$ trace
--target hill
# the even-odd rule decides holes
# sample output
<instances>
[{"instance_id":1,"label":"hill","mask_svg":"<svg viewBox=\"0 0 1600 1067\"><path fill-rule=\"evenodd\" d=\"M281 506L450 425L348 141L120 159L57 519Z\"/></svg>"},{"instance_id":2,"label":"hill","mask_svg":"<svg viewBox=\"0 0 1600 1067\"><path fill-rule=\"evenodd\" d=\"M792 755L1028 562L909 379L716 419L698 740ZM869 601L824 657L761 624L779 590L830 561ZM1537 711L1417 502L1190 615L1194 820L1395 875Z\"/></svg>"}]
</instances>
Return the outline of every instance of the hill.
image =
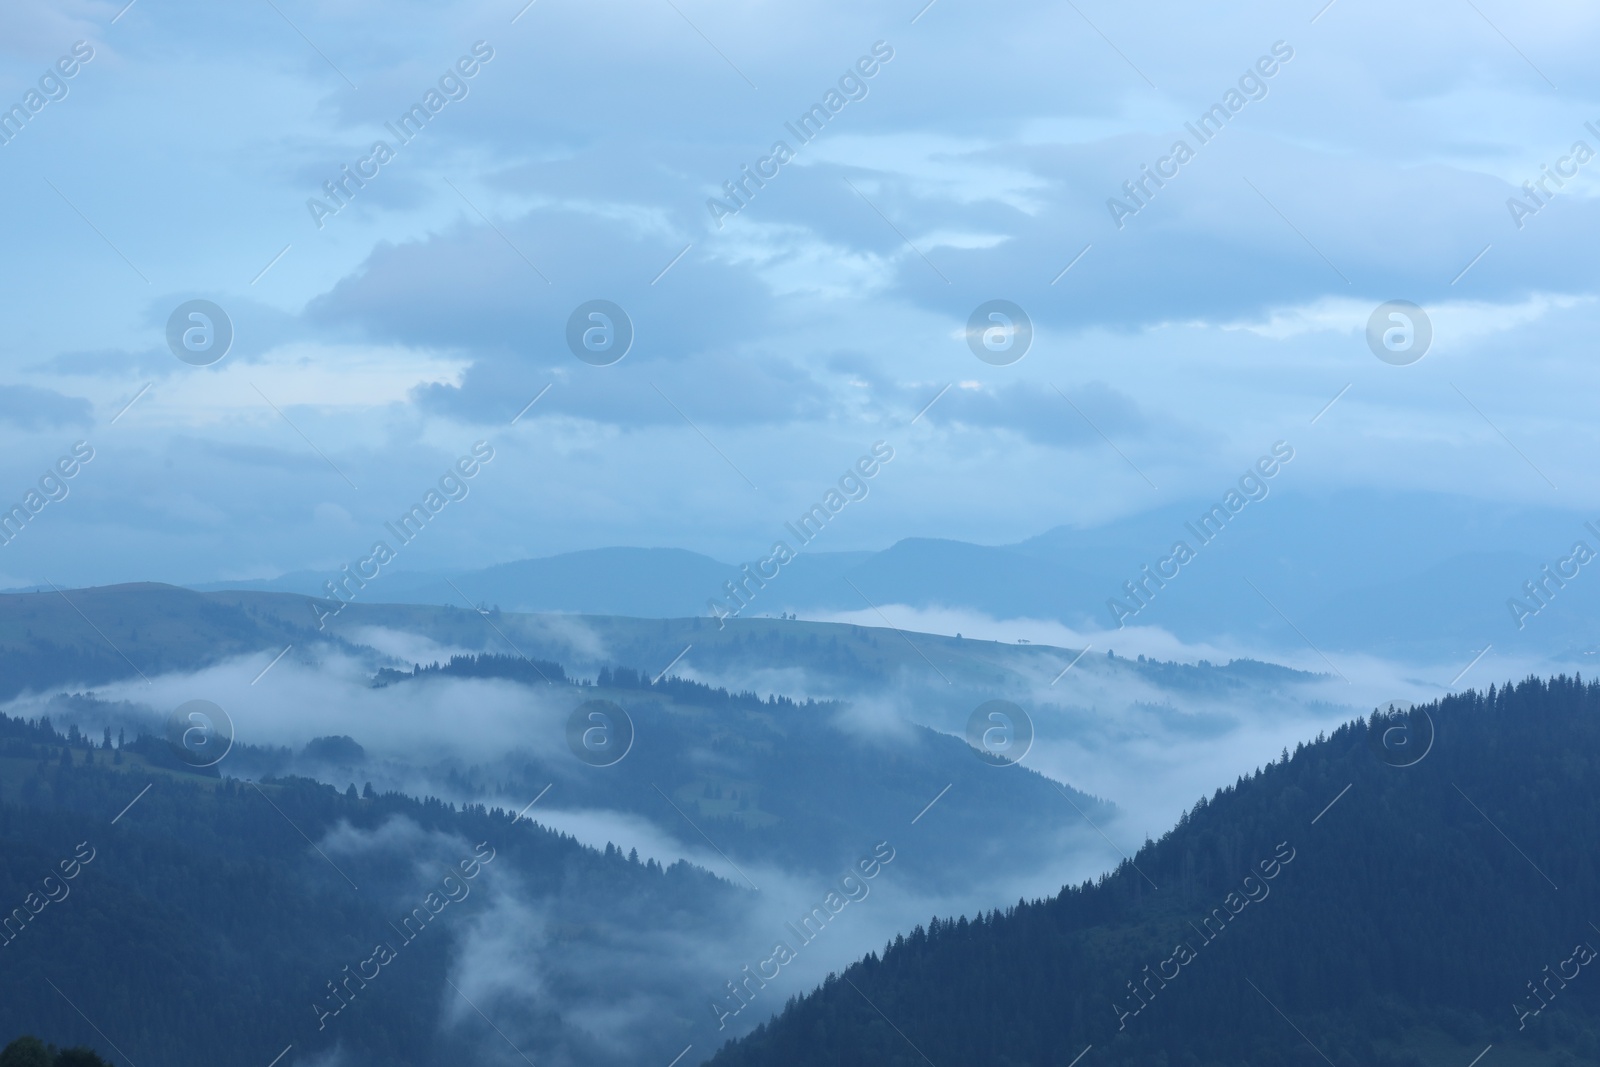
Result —
<instances>
[{"instance_id":1,"label":"hill","mask_svg":"<svg viewBox=\"0 0 1600 1067\"><path fill-rule=\"evenodd\" d=\"M139 705L68 693L37 702L55 720L0 717L0 898L16 905L0 942L0 1032L30 1032L63 1045L79 1041L176 1064L214 1062L228 1040L266 1063L286 1045L341 1053L349 1064L471 1062L483 1052L451 982L531 1055L596 1067L719 1041L703 1003L784 918L802 913L879 841L895 859L894 878L849 890L876 902L829 926L829 939L786 977L797 987L876 941L850 924L865 920L893 929L897 894L964 894L1040 861L1019 843L1049 841L1056 856L1080 851L1089 865L1104 846L1089 826L1115 817L1113 807L1022 767L996 771L959 738L908 725L888 739L856 737L836 723L837 705L717 689L691 680L610 667L579 681L554 661L471 654L412 669L379 668L360 691L382 715L364 718L360 738L330 733L294 747L236 741L221 764L192 771L157 736L138 736ZM438 880L485 841L503 857L439 934L404 952L403 980L378 982L382 996L362 997L359 983L336 1028L322 1025L346 979ZM446 708L442 733L488 699L505 702L520 735L483 763L465 763L433 745L387 738L408 708ZM585 759L570 730L574 712L598 704L636 724L637 740L617 763ZM572 819L592 842L598 825L637 839L640 851L588 847L545 826ZM676 837L689 841L717 874L647 853ZM409 799L404 784L442 780L459 803ZM471 797L539 801L521 820ZM626 988L626 1016L615 1016L616 988ZM249 960L249 978L229 977Z\"/></svg>"},{"instance_id":2,"label":"hill","mask_svg":"<svg viewBox=\"0 0 1600 1067\"><path fill-rule=\"evenodd\" d=\"M484 924L537 924L516 939L523 951L558 947L539 961L540 973L559 991L586 989L594 979L588 962L630 949L642 930L712 926L741 891L686 863L663 866L590 847L502 810L336 789L300 778L252 782L166 770L132 742L121 749L58 733L48 724L0 717L0 995L0 1034L31 1033L129 1060L199 1067L220 1062L268 1063L291 1043L304 1055L343 1049L347 1062L424 1065L480 1061L485 1047L500 1040L466 1004L452 1000L451 979L542 1062L610 1063L615 1054L562 1016L568 1002L558 992L510 1003L475 984L490 962L481 932ZM667 976L637 975L633 1001L660 1026L672 1019L642 1005L672 991Z\"/></svg>"},{"instance_id":3,"label":"hill","mask_svg":"<svg viewBox=\"0 0 1600 1067\"><path fill-rule=\"evenodd\" d=\"M1194 498L1089 526L1059 526L1012 545L977 545L948 539L908 538L875 552L805 551L753 597L743 616L861 612L869 603L979 613L995 620L1054 620L1086 635L1121 629L1108 602L1117 597L1132 608L1123 583L1144 581L1155 594L1123 623L1159 627L1188 642L1233 643L1274 655L1304 651L1306 640L1331 653L1366 652L1377 656L1465 662L1491 642L1500 652L1578 660L1600 647L1600 585L1576 579L1578 568L1568 565L1559 584L1540 570L1568 556L1576 539L1600 553L1600 536L1586 530L1587 514L1562 508L1486 502L1449 494L1360 490L1314 495L1284 488L1201 532L1196 524L1218 501ZM739 564L677 549L611 547L447 572L396 572L362 592L369 602L446 604L467 598L510 611L709 618L709 601L726 600L724 581L740 581ZM205 590L244 589L322 595L328 573L298 572L258 582L199 584ZM1141 577L1181 540L1197 555L1158 587ZM1518 619L1506 606L1513 596L1538 609L1536 620ZM1545 604L1527 598L1524 581L1545 582ZM1330 516L1337 516L1337 537L1328 536Z\"/></svg>"},{"instance_id":4,"label":"hill","mask_svg":"<svg viewBox=\"0 0 1600 1067\"><path fill-rule=\"evenodd\" d=\"M711 1060L713 1067L759 1067L948 1064L1212 1067L1273 1064L1382 1067L1470 1061L1492 1044L1496 1063L1576 1065L1600 1058L1600 982L1583 971L1596 958L1595 895L1600 878L1600 684L1559 678L1451 697L1415 712L1351 723L1196 804L1175 828L1098 881L972 918L935 919L862 959Z\"/></svg>"},{"instance_id":5,"label":"hill","mask_svg":"<svg viewBox=\"0 0 1600 1067\"><path fill-rule=\"evenodd\" d=\"M134 583L94 588L0 595L0 700L67 682L90 685L127 677L150 678L164 671L192 669L236 655L278 649L311 636L302 620L268 618L245 608L185 589L154 583Z\"/></svg>"}]
</instances>

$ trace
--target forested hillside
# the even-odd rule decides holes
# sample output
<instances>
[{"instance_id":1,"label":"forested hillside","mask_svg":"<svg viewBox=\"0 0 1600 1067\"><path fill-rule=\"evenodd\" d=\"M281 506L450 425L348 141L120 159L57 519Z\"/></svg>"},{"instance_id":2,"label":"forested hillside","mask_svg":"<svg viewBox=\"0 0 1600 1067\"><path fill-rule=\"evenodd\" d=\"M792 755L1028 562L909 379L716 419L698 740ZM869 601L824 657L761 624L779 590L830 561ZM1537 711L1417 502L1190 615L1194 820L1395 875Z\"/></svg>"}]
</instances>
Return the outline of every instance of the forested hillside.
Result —
<instances>
[{"instance_id":1,"label":"forested hillside","mask_svg":"<svg viewBox=\"0 0 1600 1067\"><path fill-rule=\"evenodd\" d=\"M862 960L711 1061L717 1067L903 1067L952 1064L1189 1067L1332 1064L1338 1067L1467 1063L1492 1043L1495 1063L1580 1064L1600 1060L1600 979L1586 973L1600 940L1600 748L1600 685L1561 678L1454 696L1413 713L1352 723L1196 804L1179 825L1100 881L974 918L936 919Z\"/></svg>"},{"instance_id":2,"label":"forested hillside","mask_svg":"<svg viewBox=\"0 0 1600 1067\"><path fill-rule=\"evenodd\" d=\"M562 780L562 802L684 817L666 806L665 796L732 857L804 864L823 874L851 861L861 842L873 839L887 811L908 820L947 784L958 790L963 802L941 812L943 830L924 854L907 854L900 870L915 872L919 886L936 889L967 875L974 863L997 869L1029 856L1013 847L1014 840L1098 840L1069 804L1099 820L1113 815L1113 805L1022 766L996 776L962 739L909 723L898 728L893 746L862 741L838 725L844 704L736 692L669 675L655 679L628 667L601 667L591 682L577 683L556 663L487 654L451 657L446 663L378 672L375 683L402 697L406 686L429 686L451 678L504 679L567 699L571 708L592 697L611 700L630 716L638 738L627 756L604 774ZM556 766L519 757L498 765L464 768L453 780L478 791L504 781L534 792L572 762L563 750ZM231 766L273 772L283 769L265 753L242 753Z\"/></svg>"},{"instance_id":3,"label":"forested hillside","mask_svg":"<svg viewBox=\"0 0 1600 1067\"><path fill-rule=\"evenodd\" d=\"M351 1063L396 1065L469 1062L495 1034L469 1008L440 999L469 931L509 900L544 909L551 941L569 949L541 963L554 985L570 988L589 980L568 967L585 953L605 953L610 932L709 923L734 889L686 863L663 867L592 848L502 811L336 789L302 779L252 782L184 774L154 766L131 740L126 750L0 715L0 1040L28 1032L59 1044L84 1044L110 1058L116 1045L131 1062L206 1067L219 1063L268 1063L291 1043L303 1052L342 1047ZM561 1020L549 995L529 998L499 1019L529 1054L557 1062L608 1062L591 1037ZM473 1022L450 1024L459 1009Z\"/></svg>"}]
</instances>

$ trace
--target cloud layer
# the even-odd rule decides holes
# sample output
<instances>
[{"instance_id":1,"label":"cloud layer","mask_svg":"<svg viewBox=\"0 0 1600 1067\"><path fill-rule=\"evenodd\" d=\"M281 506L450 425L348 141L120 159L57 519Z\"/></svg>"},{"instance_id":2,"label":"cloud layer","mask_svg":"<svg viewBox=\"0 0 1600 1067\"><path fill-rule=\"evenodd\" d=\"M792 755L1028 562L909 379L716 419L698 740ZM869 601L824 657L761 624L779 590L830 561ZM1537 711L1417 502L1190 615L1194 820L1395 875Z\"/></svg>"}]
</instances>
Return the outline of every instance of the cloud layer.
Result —
<instances>
[{"instance_id":1,"label":"cloud layer","mask_svg":"<svg viewBox=\"0 0 1600 1067\"><path fill-rule=\"evenodd\" d=\"M1429 488L1586 507L1600 483L1578 456L1591 443L1595 266L1582 237L1596 227L1597 120L1592 12L1571 3L1524 9L1427 3L1402 12L1248 4L1225 12L1022 4L997 17L944 3L917 10L639 3L272 6L239 11L81 1L8 17L0 67L16 101L79 39L96 55L0 149L16 223L5 273L15 308L5 342L0 474L20 487L76 437L90 435L103 459L39 533L4 549L0 577L13 582L232 578L328 566L353 557L464 446L488 438L504 457L470 504L411 550L415 565L493 562L609 544L670 545L740 559L871 440L891 439L903 455L871 505L839 524L835 548L880 547L909 534L1001 542L1197 497L1275 438L1304 437L1307 490ZM1420 303L1434 319L1433 349L1410 368L1377 361L1363 337L1369 313L1395 297ZM194 297L220 303L236 327L232 350L214 366L191 366L168 352L168 316ZM973 309L996 297L1022 306L1035 330L1026 358L1006 367L979 361L965 343ZM568 317L593 298L622 306L635 336L622 361L597 367L568 349Z\"/></svg>"}]
</instances>

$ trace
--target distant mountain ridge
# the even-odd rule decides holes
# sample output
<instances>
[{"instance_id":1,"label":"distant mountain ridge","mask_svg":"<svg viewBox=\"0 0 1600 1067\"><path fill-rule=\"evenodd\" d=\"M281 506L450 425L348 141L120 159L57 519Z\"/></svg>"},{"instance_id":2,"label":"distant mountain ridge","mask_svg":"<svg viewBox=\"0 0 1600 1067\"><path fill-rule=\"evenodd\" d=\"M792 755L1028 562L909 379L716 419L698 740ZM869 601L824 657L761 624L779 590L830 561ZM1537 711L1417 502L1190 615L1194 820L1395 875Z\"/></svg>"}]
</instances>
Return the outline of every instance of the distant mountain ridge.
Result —
<instances>
[{"instance_id":1,"label":"distant mountain ridge","mask_svg":"<svg viewBox=\"0 0 1600 1067\"><path fill-rule=\"evenodd\" d=\"M1054 620L1083 632L1117 630L1119 624L1160 627L1189 642L1233 638L1268 652L1319 649L1466 662L1486 646L1574 660L1600 648L1600 582L1573 575L1556 588L1541 568L1566 556L1580 537L1600 554L1600 539L1586 530L1582 513L1512 505L1490 506L1458 496L1348 492L1320 499L1277 489L1215 530L1215 522L1197 531L1195 522L1214 502L1173 505L1090 528L1059 527L1012 545L985 546L938 538L906 538L878 552L802 552L774 577L754 585L735 564L683 549L608 547L449 572L388 572L359 591L368 603L493 604L506 610L624 615L645 618L712 617L712 603L730 604L727 582L748 590L744 616L862 610L888 604L973 611L993 618ZM255 589L323 596L336 574L302 571L269 580L198 584L197 590ZM1553 593L1520 618L1507 605L1532 579ZM1167 561L1181 542L1194 557L1180 567Z\"/></svg>"}]
</instances>

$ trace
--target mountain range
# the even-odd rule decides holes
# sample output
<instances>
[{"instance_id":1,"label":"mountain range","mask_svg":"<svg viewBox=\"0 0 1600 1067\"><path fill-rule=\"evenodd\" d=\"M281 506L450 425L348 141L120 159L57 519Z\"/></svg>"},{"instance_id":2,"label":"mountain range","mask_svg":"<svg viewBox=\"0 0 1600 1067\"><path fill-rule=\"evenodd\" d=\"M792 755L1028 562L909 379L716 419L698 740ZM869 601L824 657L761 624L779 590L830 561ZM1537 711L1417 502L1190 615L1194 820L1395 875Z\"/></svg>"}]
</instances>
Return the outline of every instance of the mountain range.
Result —
<instances>
[{"instance_id":1,"label":"mountain range","mask_svg":"<svg viewBox=\"0 0 1600 1067\"><path fill-rule=\"evenodd\" d=\"M467 1001L538 1062L603 1065L710 1051L921 916L944 908L966 912L1101 872L1205 787L1211 760L1245 768L1286 741L1355 710L1330 701L1343 683L1261 662L1174 664L1068 649L796 620L633 619L419 605L351 604L319 629L303 595L134 585L0 595L0 647L7 693L0 768L0 888L27 917L50 872L82 842L98 851L61 905L47 904L9 946L0 1026L52 1042L183 1065L242 1055L268 1062L284 1048L345 1063L518 1062ZM402 954L401 980L346 989L337 1027L320 1025L348 968L387 967L359 943L484 839L514 856L427 944ZM171 714L200 698L232 720L232 746L215 766L193 768L172 754ZM633 724L625 759L601 766L579 751L596 702ZM729 999L729 986L771 958L772 937L804 939L753 1009ZM1022 765L998 763L985 751L997 703L1026 728ZM52 915L90 915L55 932ZM182 923L200 914L200 937Z\"/></svg>"},{"instance_id":2,"label":"mountain range","mask_svg":"<svg viewBox=\"0 0 1600 1067\"><path fill-rule=\"evenodd\" d=\"M1282 653L1362 654L1463 664L1485 649L1581 664L1600 647L1600 583L1586 582L1576 561L1561 567L1579 540L1600 555L1600 537L1585 526L1588 516L1558 508L1494 505L1446 494L1352 491L1321 497L1279 490L1234 514L1210 499L1157 509L1092 527L1059 527L1020 542L991 546L913 537L876 552L805 549L765 581L750 581L741 566L767 557L769 545L753 546L749 560L729 562L677 548L598 548L471 569L386 573L347 594L362 602L496 605L509 611L623 615L643 618L708 617L740 607L725 583L742 583L745 616L801 615L825 618L854 613L870 617L889 606L962 612L990 620L1047 620L1082 634L1126 634L1126 627L1159 627L1183 641ZM195 583L197 590L254 589L327 596L327 583L345 580L337 567L254 581ZM1184 563L1171 560L1180 541L1193 553Z\"/></svg>"}]
</instances>

